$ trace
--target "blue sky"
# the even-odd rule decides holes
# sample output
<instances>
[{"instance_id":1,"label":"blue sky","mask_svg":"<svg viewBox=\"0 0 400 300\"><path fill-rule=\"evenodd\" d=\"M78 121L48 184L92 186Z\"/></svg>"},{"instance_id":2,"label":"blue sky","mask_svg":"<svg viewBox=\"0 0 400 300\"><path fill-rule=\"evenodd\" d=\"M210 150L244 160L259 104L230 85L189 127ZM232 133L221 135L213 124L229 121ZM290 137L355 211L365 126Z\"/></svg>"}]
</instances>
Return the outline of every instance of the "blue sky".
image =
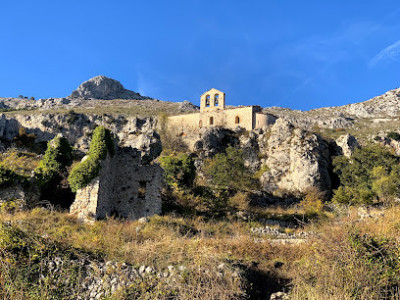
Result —
<instances>
[{"instance_id":1,"label":"blue sky","mask_svg":"<svg viewBox=\"0 0 400 300\"><path fill-rule=\"evenodd\" d=\"M199 96L208 89L214 87L227 93L227 104L240 105L280 106L305 110L319 107L340 105L366 100L400 86L400 1L346 1L250 0L210 1L206 0L156 1L115 0L25 1L0 1L0 96L7 97L22 95L40 98L67 96L82 82L96 75L104 75L117 79L127 88L161 100L178 101L188 100L198 104Z\"/></svg>"}]
</instances>

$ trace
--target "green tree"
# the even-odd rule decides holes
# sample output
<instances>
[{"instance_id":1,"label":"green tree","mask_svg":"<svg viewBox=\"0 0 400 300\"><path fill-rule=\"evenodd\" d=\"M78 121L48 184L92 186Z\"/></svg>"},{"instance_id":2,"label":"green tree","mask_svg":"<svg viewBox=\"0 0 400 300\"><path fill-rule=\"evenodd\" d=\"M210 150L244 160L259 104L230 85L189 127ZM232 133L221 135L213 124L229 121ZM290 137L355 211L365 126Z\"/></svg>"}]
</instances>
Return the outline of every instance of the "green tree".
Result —
<instances>
[{"instance_id":1,"label":"green tree","mask_svg":"<svg viewBox=\"0 0 400 300\"><path fill-rule=\"evenodd\" d=\"M356 150L350 158L343 156L335 157L333 161L334 171L339 177L341 186L334 193L333 199L338 202L354 204L359 203L371 203L376 196L383 197L387 197L395 194L394 183L397 179L395 178L398 171L399 158L380 145L373 144Z\"/></svg>"},{"instance_id":2,"label":"green tree","mask_svg":"<svg viewBox=\"0 0 400 300\"><path fill-rule=\"evenodd\" d=\"M169 185L172 186L176 185L180 187L192 187L196 175L195 171L196 171L193 160L188 154L184 153L180 153L178 154L172 154L160 157L160 164L164 171L165 182Z\"/></svg>"},{"instance_id":3,"label":"green tree","mask_svg":"<svg viewBox=\"0 0 400 300\"><path fill-rule=\"evenodd\" d=\"M203 171L207 178L209 178L212 184L218 187L241 190L248 190L256 187L256 181L250 171L245 167L243 150L235 148L231 146L226 148L226 152L217 154L213 158L206 161Z\"/></svg>"},{"instance_id":4,"label":"green tree","mask_svg":"<svg viewBox=\"0 0 400 300\"><path fill-rule=\"evenodd\" d=\"M43 157L35 171L39 184L42 190L42 192L59 184L62 179L66 177L67 171L67 167L71 165L72 161L72 148L69 143L65 137L57 136L52 140L48 142L46 151Z\"/></svg>"}]
</instances>

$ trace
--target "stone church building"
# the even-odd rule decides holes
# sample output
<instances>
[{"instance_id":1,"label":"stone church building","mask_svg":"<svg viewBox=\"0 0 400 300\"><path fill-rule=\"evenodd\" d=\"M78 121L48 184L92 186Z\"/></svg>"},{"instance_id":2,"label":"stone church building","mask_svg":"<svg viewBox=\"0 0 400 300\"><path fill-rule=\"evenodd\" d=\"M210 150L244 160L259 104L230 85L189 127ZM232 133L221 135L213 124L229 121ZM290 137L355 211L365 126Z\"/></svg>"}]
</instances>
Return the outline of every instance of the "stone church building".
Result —
<instances>
[{"instance_id":1,"label":"stone church building","mask_svg":"<svg viewBox=\"0 0 400 300\"><path fill-rule=\"evenodd\" d=\"M274 123L276 119L276 117L272 115L262 113L262 108L259 106L246 106L227 108L225 104L225 93L213 88L201 95L200 102L200 112L173 116L168 118L168 122L172 125L180 128L183 132L188 131L195 131L201 128L206 127L217 126L232 129L239 127L243 128L249 131L254 129L263 128Z\"/></svg>"}]
</instances>

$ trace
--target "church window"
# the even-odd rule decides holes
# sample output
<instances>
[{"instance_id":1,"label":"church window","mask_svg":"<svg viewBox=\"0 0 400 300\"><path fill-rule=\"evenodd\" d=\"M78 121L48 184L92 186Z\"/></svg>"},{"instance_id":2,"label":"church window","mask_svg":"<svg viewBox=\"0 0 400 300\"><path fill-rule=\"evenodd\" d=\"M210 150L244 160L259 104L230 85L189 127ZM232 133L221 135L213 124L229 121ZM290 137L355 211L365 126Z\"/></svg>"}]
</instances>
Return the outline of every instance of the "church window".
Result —
<instances>
[{"instance_id":1,"label":"church window","mask_svg":"<svg viewBox=\"0 0 400 300\"><path fill-rule=\"evenodd\" d=\"M209 125L213 125L214 124L214 120L213 117L210 117L209 120Z\"/></svg>"},{"instance_id":2,"label":"church window","mask_svg":"<svg viewBox=\"0 0 400 300\"><path fill-rule=\"evenodd\" d=\"M219 106L219 95L217 94L215 94L214 99L214 104L215 106Z\"/></svg>"},{"instance_id":3,"label":"church window","mask_svg":"<svg viewBox=\"0 0 400 300\"><path fill-rule=\"evenodd\" d=\"M202 128L202 120L200 120L199 123L199 128Z\"/></svg>"},{"instance_id":4,"label":"church window","mask_svg":"<svg viewBox=\"0 0 400 300\"><path fill-rule=\"evenodd\" d=\"M210 107L210 97L208 94L206 97L206 107Z\"/></svg>"},{"instance_id":5,"label":"church window","mask_svg":"<svg viewBox=\"0 0 400 300\"><path fill-rule=\"evenodd\" d=\"M235 124L239 124L240 123L240 119L239 116L236 116L235 119Z\"/></svg>"}]
</instances>

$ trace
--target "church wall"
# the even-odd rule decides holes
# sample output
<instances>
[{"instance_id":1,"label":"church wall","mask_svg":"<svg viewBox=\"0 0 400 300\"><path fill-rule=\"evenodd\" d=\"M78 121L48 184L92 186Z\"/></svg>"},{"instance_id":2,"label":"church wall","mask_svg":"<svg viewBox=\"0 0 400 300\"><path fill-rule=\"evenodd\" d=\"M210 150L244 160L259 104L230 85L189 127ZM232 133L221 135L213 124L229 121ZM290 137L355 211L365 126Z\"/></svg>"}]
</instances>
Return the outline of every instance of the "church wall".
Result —
<instances>
[{"instance_id":1,"label":"church wall","mask_svg":"<svg viewBox=\"0 0 400 300\"><path fill-rule=\"evenodd\" d=\"M227 109L222 112L225 116L224 123L224 127L231 129L233 129L239 126L246 129L247 130L251 130L254 128L253 125L253 113L254 107L248 107L239 108L231 109ZM239 118L239 123L236 123L236 119Z\"/></svg>"},{"instance_id":2,"label":"church wall","mask_svg":"<svg viewBox=\"0 0 400 300\"><path fill-rule=\"evenodd\" d=\"M261 129L266 126L268 126L274 124L277 118L277 117L274 116L269 114L256 113L255 116L255 128L259 128Z\"/></svg>"},{"instance_id":3,"label":"church wall","mask_svg":"<svg viewBox=\"0 0 400 300\"><path fill-rule=\"evenodd\" d=\"M188 114L173 116L168 117L168 122L166 126L172 126L181 132L187 132L198 131L199 127L200 114L198 113L191 113L193 114Z\"/></svg>"},{"instance_id":4,"label":"church wall","mask_svg":"<svg viewBox=\"0 0 400 300\"><path fill-rule=\"evenodd\" d=\"M234 129L239 126L247 130L251 130L255 128L261 128L273 124L277 118L267 114L258 113L261 109L256 106L245 107L197 113L173 116L168 117L168 126L174 127L178 131L188 133L198 131L200 127L219 126L231 129ZM210 118L213 117L213 124L210 126ZM239 119L239 123L236 123L237 116Z\"/></svg>"}]
</instances>

